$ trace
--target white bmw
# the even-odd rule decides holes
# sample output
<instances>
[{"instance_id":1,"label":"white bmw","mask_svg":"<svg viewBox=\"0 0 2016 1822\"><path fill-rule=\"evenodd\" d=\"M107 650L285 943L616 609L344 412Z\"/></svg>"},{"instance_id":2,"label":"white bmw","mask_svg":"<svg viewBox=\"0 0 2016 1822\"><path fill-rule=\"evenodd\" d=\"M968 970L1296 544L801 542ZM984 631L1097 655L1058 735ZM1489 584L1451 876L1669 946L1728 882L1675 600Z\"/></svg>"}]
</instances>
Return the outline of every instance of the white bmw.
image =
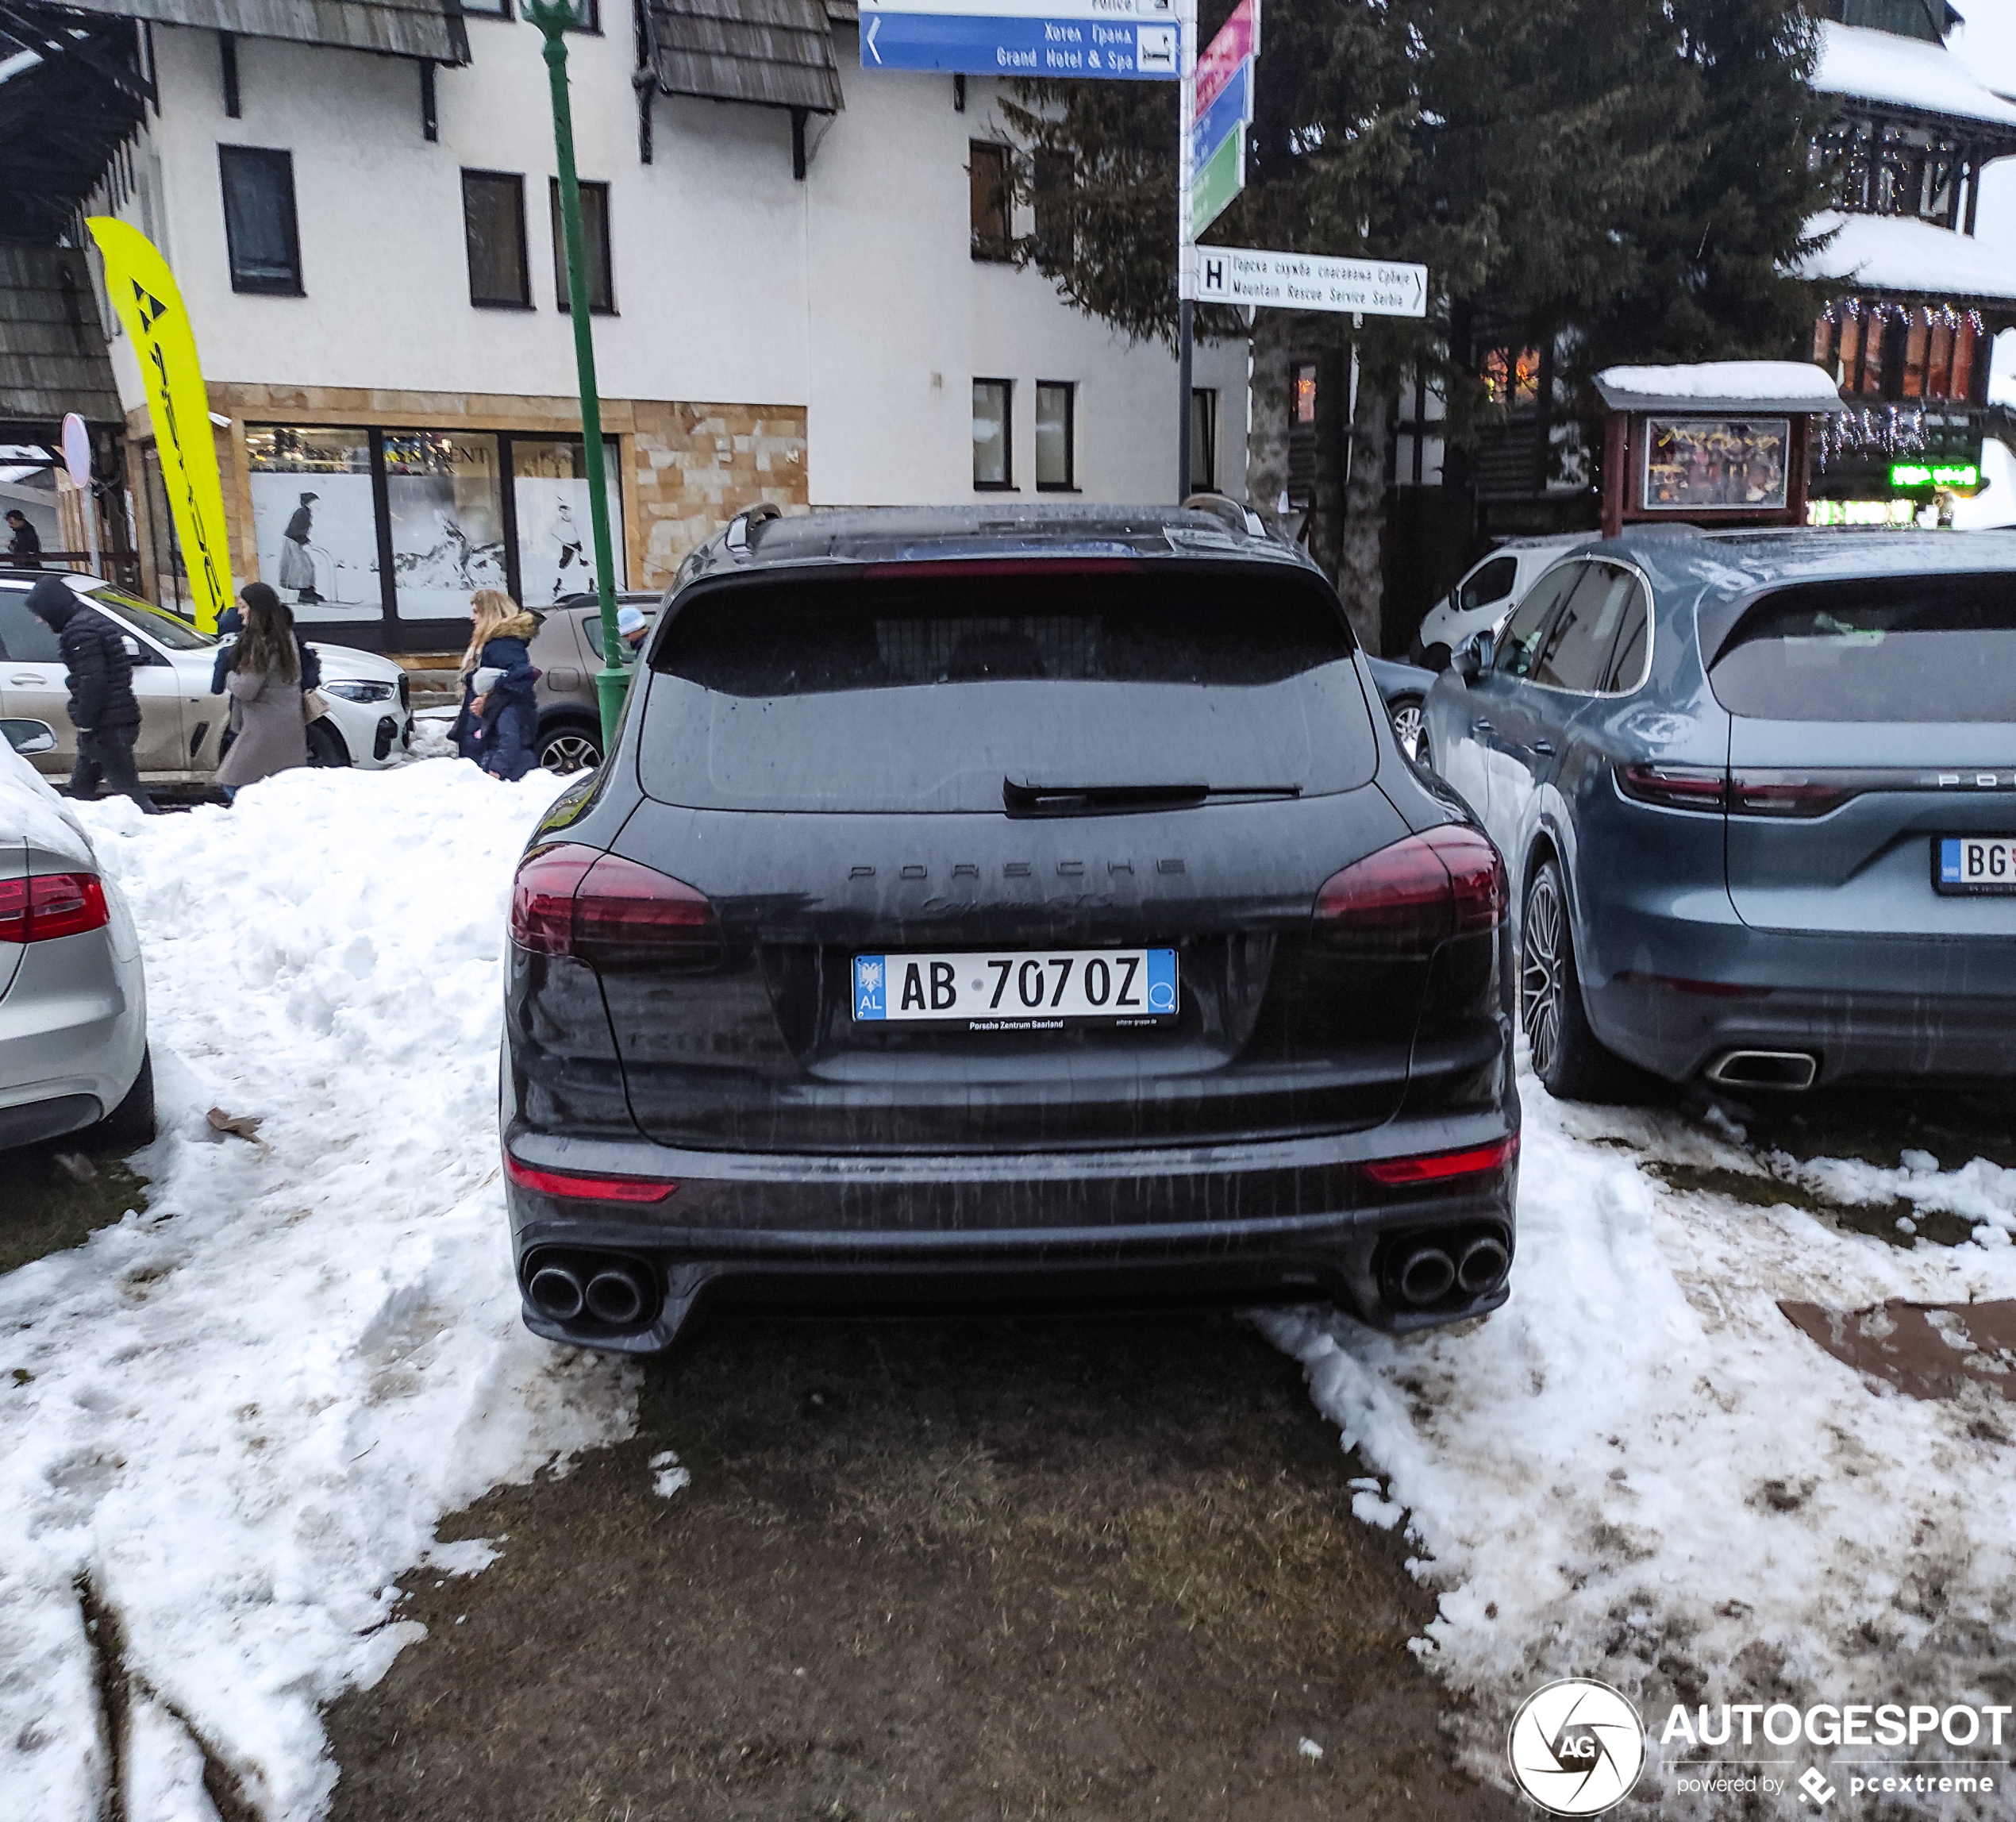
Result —
<instances>
[{"instance_id":1,"label":"white bmw","mask_svg":"<svg viewBox=\"0 0 2016 1822\"><path fill-rule=\"evenodd\" d=\"M134 660L132 682L143 716L134 753L142 781L151 786L210 784L220 760L218 745L226 724L227 698L210 693L217 641L184 621L110 584L87 575L65 572L61 577L86 601L116 622L128 635ZM412 722L404 673L391 659L345 647L313 644L321 659L328 712L307 730L310 764L377 768L395 762L410 742ZM32 757L44 774L67 776L75 762L75 733L67 712L67 685L55 633L28 611L27 599L37 573L0 570L0 718L40 722L54 735L53 743Z\"/></svg>"}]
</instances>

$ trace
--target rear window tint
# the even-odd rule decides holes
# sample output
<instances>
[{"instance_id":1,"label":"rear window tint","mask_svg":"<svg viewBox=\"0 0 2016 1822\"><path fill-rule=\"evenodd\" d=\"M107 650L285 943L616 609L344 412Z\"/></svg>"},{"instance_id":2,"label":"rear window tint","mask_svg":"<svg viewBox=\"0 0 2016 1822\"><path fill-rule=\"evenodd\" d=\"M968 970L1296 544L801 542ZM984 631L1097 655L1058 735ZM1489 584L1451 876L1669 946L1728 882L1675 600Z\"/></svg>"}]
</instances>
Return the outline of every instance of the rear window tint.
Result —
<instances>
[{"instance_id":1,"label":"rear window tint","mask_svg":"<svg viewBox=\"0 0 2016 1822\"><path fill-rule=\"evenodd\" d=\"M683 604L653 655L640 755L644 788L660 799L698 807L902 811L1001 811L1005 784L1083 788L1201 784L1219 790L1333 792L1366 783L1377 763L1373 723L1352 661L1352 640L1325 590L1299 574L1172 565L1133 570L766 576L702 590Z\"/></svg>"},{"instance_id":2,"label":"rear window tint","mask_svg":"<svg viewBox=\"0 0 2016 1822\"><path fill-rule=\"evenodd\" d=\"M1893 577L1799 586L1766 597L1743 615L1712 664L1710 680L1717 698L1732 714L1747 718L1802 721L2016 722L2016 576Z\"/></svg>"}]
</instances>

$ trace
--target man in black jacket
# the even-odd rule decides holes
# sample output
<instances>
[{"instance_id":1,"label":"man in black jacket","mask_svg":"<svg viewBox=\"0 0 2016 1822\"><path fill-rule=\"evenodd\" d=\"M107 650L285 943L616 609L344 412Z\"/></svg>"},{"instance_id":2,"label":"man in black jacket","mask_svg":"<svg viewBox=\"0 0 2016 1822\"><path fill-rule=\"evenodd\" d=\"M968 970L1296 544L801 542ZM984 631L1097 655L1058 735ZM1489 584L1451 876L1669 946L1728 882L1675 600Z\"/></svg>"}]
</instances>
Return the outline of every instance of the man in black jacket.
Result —
<instances>
[{"instance_id":1,"label":"man in black jacket","mask_svg":"<svg viewBox=\"0 0 2016 1822\"><path fill-rule=\"evenodd\" d=\"M13 567L31 569L40 568L40 541L37 530L21 511L12 509L4 515L10 534L7 547L10 559Z\"/></svg>"},{"instance_id":2,"label":"man in black jacket","mask_svg":"<svg viewBox=\"0 0 2016 1822\"><path fill-rule=\"evenodd\" d=\"M67 708L77 734L77 759L69 787L73 795L87 800L95 797L102 780L133 799L146 812L156 807L138 776L133 752L141 715L132 686L132 662L123 633L110 618L83 602L67 584L52 573L39 580L29 595L28 609L56 633L71 694Z\"/></svg>"}]
</instances>

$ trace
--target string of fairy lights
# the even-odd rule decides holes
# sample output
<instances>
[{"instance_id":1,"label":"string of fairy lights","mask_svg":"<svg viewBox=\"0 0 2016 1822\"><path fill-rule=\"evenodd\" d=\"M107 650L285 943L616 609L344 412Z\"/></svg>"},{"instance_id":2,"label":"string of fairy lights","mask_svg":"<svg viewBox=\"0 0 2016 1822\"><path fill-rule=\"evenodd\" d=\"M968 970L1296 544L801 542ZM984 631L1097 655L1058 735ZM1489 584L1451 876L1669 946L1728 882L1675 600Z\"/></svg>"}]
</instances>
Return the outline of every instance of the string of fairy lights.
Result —
<instances>
[{"instance_id":1,"label":"string of fairy lights","mask_svg":"<svg viewBox=\"0 0 2016 1822\"><path fill-rule=\"evenodd\" d=\"M1816 426L1815 454L1818 467L1824 472L1831 457L1876 451L1892 456L1922 453L1929 445L1924 406L1890 404L1859 407L1822 417ZM1822 319L1830 325L1851 323L1956 331L1964 325L1977 339L1986 335L1984 320L1978 309L1960 309L1946 303L1909 304L1851 296L1826 300Z\"/></svg>"}]
</instances>

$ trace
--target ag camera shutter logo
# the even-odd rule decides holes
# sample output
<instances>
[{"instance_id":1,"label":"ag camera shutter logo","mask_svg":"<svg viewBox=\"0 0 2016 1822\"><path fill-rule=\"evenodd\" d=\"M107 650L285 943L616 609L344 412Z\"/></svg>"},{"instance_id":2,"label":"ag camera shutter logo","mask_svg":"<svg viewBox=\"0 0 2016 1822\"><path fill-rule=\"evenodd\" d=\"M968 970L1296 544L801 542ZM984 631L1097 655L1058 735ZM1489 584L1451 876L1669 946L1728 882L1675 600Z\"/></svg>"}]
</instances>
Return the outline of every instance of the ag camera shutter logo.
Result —
<instances>
[{"instance_id":1,"label":"ag camera shutter logo","mask_svg":"<svg viewBox=\"0 0 2016 1822\"><path fill-rule=\"evenodd\" d=\"M1644 1766L1645 1737L1642 1720L1629 1700L1607 1684L1591 1679L1565 1678L1547 1685L1525 1699L1514 1719L1507 1740L1510 1770L1520 1789L1542 1808L1556 1815L1589 1817L1610 1809L1631 1792Z\"/></svg>"}]
</instances>

